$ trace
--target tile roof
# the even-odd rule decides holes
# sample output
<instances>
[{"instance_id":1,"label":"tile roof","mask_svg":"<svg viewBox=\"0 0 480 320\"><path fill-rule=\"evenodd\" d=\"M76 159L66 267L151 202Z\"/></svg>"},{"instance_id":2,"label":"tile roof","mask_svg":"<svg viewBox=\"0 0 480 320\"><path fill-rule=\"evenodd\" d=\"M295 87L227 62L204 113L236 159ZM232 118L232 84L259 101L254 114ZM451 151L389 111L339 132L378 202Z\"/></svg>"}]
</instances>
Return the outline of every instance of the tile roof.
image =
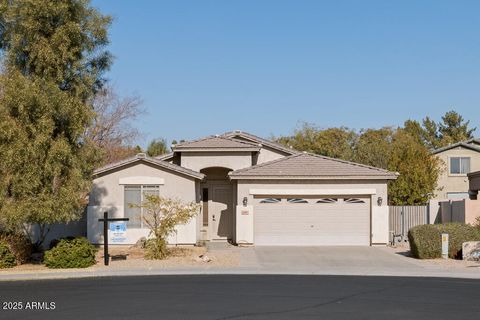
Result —
<instances>
[{"instance_id":1,"label":"tile roof","mask_svg":"<svg viewBox=\"0 0 480 320\"><path fill-rule=\"evenodd\" d=\"M158 160L162 160L166 161L172 159L174 155L174 153L172 152L164 154L154 157L154 158Z\"/></svg>"},{"instance_id":2,"label":"tile roof","mask_svg":"<svg viewBox=\"0 0 480 320\"><path fill-rule=\"evenodd\" d=\"M467 140L448 145L444 147L439 148L432 151L433 154L437 154L451 149L459 147L463 147L471 150L480 152L480 139L477 139L473 138L468 140Z\"/></svg>"},{"instance_id":3,"label":"tile roof","mask_svg":"<svg viewBox=\"0 0 480 320\"><path fill-rule=\"evenodd\" d=\"M223 136L231 138L239 137L245 139L258 143L271 148L277 150L284 152L287 154L296 154L301 152L291 148L289 148L279 143L259 137L255 135L245 132L243 132L239 130L234 130L236 131L227 132L221 135Z\"/></svg>"},{"instance_id":4,"label":"tile roof","mask_svg":"<svg viewBox=\"0 0 480 320\"><path fill-rule=\"evenodd\" d=\"M174 151L182 151L195 149L234 149L257 150L261 149L259 144L238 140L232 138L221 136L215 135L217 136L209 136L198 140L188 141L178 144L174 146Z\"/></svg>"},{"instance_id":5,"label":"tile roof","mask_svg":"<svg viewBox=\"0 0 480 320\"><path fill-rule=\"evenodd\" d=\"M98 175L121 167L130 164L137 162L144 162L148 163L183 174L189 176L202 180L204 179L205 175L196 171L185 168L171 163L150 157L149 157L144 154L137 154L136 156L125 159L118 162L113 163L97 169L94 171L94 175Z\"/></svg>"},{"instance_id":6,"label":"tile roof","mask_svg":"<svg viewBox=\"0 0 480 320\"><path fill-rule=\"evenodd\" d=\"M399 174L382 169L351 162L308 153L300 153L257 165L255 166L234 171L229 174L232 179L239 178L259 177L280 178L318 178L322 179L329 178L335 179L342 178L346 179L353 178L382 179L395 179Z\"/></svg>"}]
</instances>

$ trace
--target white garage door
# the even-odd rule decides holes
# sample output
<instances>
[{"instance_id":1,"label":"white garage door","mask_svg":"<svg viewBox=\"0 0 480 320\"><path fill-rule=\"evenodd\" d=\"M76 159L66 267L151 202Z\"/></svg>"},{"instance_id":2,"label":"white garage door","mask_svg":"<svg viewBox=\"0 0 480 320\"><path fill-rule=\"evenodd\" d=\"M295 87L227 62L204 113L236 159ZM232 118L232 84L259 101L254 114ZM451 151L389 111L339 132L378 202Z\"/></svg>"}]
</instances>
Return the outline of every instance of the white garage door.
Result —
<instances>
[{"instance_id":1,"label":"white garage door","mask_svg":"<svg viewBox=\"0 0 480 320\"><path fill-rule=\"evenodd\" d=\"M328 198L292 196L288 197L263 196L255 198L253 211L254 219L254 245L296 245L300 246L329 245L370 245L370 198L342 196Z\"/></svg>"}]
</instances>

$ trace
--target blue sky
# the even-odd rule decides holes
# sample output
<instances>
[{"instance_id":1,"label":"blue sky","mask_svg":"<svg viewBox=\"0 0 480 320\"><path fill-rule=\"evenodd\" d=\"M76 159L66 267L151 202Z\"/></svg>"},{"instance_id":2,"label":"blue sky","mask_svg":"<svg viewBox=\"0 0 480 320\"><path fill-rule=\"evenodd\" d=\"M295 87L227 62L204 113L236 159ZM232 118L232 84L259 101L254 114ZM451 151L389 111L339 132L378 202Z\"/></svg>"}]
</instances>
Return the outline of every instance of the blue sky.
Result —
<instances>
[{"instance_id":1,"label":"blue sky","mask_svg":"<svg viewBox=\"0 0 480 320\"><path fill-rule=\"evenodd\" d=\"M142 96L148 115L136 124L145 134L142 145L156 137L171 139L188 139L238 129L266 137L291 133L302 121L313 123L321 127L344 126L358 129L402 124L405 119L420 119L427 115L436 119L452 108L480 128L480 1L421 1L417 0L339 1L276 0L208 1L128 1L94 0L92 5L115 18L110 34L111 40L110 50L116 58L108 77L122 95L137 94Z\"/></svg>"}]
</instances>

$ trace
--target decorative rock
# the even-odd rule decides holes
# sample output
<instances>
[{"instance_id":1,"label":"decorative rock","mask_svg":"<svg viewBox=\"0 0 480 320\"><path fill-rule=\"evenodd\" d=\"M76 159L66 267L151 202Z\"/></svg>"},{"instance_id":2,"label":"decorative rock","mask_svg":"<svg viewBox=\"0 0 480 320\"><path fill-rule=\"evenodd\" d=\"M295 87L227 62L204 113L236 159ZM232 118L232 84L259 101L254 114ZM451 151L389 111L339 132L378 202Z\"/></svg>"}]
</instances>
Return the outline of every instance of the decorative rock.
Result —
<instances>
[{"instance_id":1,"label":"decorative rock","mask_svg":"<svg viewBox=\"0 0 480 320\"><path fill-rule=\"evenodd\" d=\"M135 244L134 246L133 244L133 247L140 248L145 248L147 239L145 238L147 237L141 237Z\"/></svg>"},{"instance_id":2,"label":"decorative rock","mask_svg":"<svg viewBox=\"0 0 480 320\"><path fill-rule=\"evenodd\" d=\"M197 262L202 262L207 263L212 261L213 260L206 255L199 255L201 256L197 256L193 259Z\"/></svg>"},{"instance_id":3,"label":"decorative rock","mask_svg":"<svg viewBox=\"0 0 480 320\"><path fill-rule=\"evenodd\" d=\"M470 241L468 242L464 242L462 246L462 259L468 261L480 261L480 241Z\"/></svg>"},{"instance_id":4,"label":"decorative rock","mask_svg":"<svg viewBox=\"0 0 480 320\"><path fill-rule=\"evenodd\" d=\"M211 259L206 255L202 255L200 256L204 263L205 262L209 262L213 260Z\"/></svg>"}]
</instances>

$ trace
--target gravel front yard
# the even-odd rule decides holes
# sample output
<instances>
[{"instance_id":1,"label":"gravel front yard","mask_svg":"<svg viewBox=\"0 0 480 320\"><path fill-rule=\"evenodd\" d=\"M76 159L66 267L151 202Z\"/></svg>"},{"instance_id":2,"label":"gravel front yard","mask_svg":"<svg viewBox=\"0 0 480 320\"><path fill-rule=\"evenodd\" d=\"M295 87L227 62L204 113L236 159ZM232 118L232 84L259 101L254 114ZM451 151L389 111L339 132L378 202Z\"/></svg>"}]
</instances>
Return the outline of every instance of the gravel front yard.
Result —
<instances>
[{"instance_id":1,"label":"gravel front yard","mask_svg":"<svg viewBox=\"0 0 480 320\"><path fill-rule=\"evenodd\" d=\"M239 257L235 250L217 250L209 252L206 247L181 246L176 247L170 247L171 255L168 259L162 260L147 260L143 258L143 249L131 247L116 247L110 248L110 254L112 258L110 264L111 267L126 268L148 268L152 267L169 269L168 268L203 267L234 267L239 265ZM97 257L98 264L94 267L103 267L103 250L99 250ZM210 260L208 263L199 257L204 256Z\"/></svg>"},{"instance_id":2,"label":"gravel front yard","mask_svg":"<svg viewBox=\"0 0 480 320\"><path fill-rule=\"evenodd\" d=\"M215 250L208 252L206 247L183 246L171 247L171 256L164 260L147 260L143 258L145 252L141 248L125 246L109 246L109 253L111 258L109 267L103 266L103 248L99 248L97 255L97 264L91 267L83 269L77 269L84 271L94 271L107 268L114 269L142 269L146 270L155 268L172 269L195 268L203 269L204 268L225 268L238 266L240 262L237 250ZM11 268L5 269L0 269L0 273L44 272L49 272L53 271L58 272L75 270L73 269L50 269L41 264L36 264L28 263ZM208 257L209 262L199 257L201 256Z\"/></svg>"}]
</instances>

